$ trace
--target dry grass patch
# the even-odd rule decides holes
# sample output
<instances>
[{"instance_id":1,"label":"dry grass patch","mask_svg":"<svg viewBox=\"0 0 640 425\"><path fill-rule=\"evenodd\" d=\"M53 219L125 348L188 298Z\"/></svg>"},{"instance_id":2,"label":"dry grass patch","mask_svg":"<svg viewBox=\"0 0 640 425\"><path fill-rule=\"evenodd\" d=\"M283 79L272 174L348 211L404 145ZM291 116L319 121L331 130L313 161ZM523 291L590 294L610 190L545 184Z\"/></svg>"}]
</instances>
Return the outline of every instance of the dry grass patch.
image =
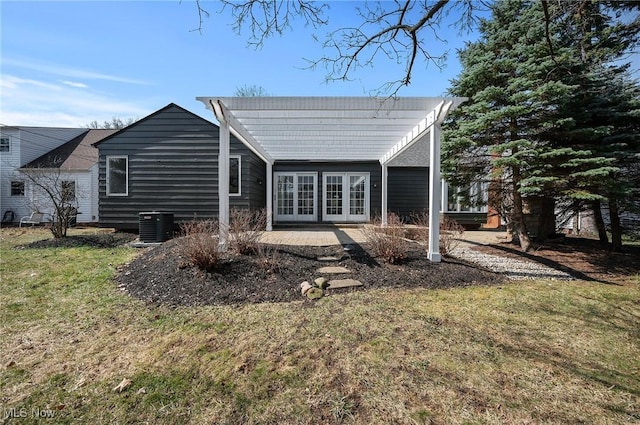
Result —
<instances>
[{"instance_id":1,"label":"dry grass patch","mask_svg":"<svg viewBox=\"0 0 640 425\"><path fill-rule=\"evenodd\" d=\"M54 409L56 423L143 423L292 424L343 423L378 424L631 423L640 419L640 304L640 285L613 286L582 282L539 281L493 287L476 287L447 290L382 290L333 295L319 301L225 307L177 308L147 305L125 296L109 280L115 266L135 254L127 249L12 250L3 239L1 305L16 305L0 311L0 338L8 343L0 346L0 391L3 409ZM35 263L40 273L34 282L23 282L24 269ZM54 263L65 254L80 264L67 269ZM125 377L132 382L123 392L112 391ZM19 423L38 423L32 416Z\"/></svg>"}]
</instances>

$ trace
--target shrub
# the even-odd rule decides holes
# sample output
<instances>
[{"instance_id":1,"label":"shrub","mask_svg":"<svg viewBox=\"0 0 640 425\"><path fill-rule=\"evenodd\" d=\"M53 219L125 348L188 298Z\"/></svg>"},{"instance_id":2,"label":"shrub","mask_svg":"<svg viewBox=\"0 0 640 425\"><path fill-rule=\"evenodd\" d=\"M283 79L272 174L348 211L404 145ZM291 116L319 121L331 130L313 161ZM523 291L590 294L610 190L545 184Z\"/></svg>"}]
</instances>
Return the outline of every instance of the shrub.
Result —
<instances>
[{"instance_id":1,"label":"shrub","mask_svg":"<svg viewBox=\"0 0 640 425\"><path fill-rule=\"evenodd\" d=\"M407 257L408 249L408 244L404 236L405 232L404 226L402 221L395 213L389 213L387 217L387 225L382 227L380 218L375 218L371 225L367 225L363 230L366 239L375 255L380 258L386 263L395 264L401 263Z\"/></svg>"},{"instance_id":2,"label":"shrub","mask_svg":"<svg viewBox=\"0 0 640 425\"><path fill-rule=\"evenodd\" d=\"M259 254L259 242L266 226L266 213L264 209L258 210L253 210L234 208L230 211L229 235L229 244L232 250L239 254L248 255L254 255Z\"/></svg>"},{"instance_id":3,"label":"shrub","mask_svg":"<svg viewBox=\"0 0 640 425\"><path fill-rule=\"evenodd\" d=\"M195 220L180 224L181 232L184 237L177 240L179 247L179 253L184 257L192 264L202 270L211 272L215 270L222 264L222 257L218 247L218 222L214 220Z\"/></svg>"},{"instance_id":4,"label":"shrub","mask_svg":"<svg viewBox=\"0 0 640 425\"><path fill-rule=\"evenodd\" d=\"M281 269L281 263L279 247L278 245L264 244L258 244L258 249L257 253L259 260L258 264L264 271L270 274L278 273Z\"/></svg>"},{"instance_id":5,"label":"shrub","mask_svg":"<svg viewBox=\"0 0 640 425\"><path fill-rule=\"evenodd\" d=\"M455 220L450 218L445 215L442 218L440 222L440 251L442 255L449 255L459 244L459 240L464 233L464 227Z\"/></svg>"},{"instance_id":6,"label":"shrub","mask_svg":"<svg viewBox=\"0 0 640 425\"><path fill-rule=\"evenodd\" d=\"M440 221L440 229L439 250L442 255L448 255L456 248L459 243L459 239L464 234L464 227L454 220L443 214ZM428 243L429 237L429 220L428 211L422 211L424 212L412 214L412 220L417 227L416 228L415 233L416 239L424 243Z\"/></svg>"}]
</instances>

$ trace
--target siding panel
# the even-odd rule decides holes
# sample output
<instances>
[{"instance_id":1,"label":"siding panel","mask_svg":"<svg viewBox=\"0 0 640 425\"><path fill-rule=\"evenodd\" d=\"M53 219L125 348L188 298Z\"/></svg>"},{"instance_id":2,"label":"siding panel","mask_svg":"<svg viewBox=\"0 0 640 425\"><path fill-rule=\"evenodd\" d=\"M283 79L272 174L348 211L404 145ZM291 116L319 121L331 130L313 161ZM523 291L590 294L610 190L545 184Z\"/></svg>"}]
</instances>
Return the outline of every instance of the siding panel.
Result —
<instances>
[{"instance_id":1,"label":"siding panel","mask_svg":"<svg viewBox=\"0 0 640 425\"><path fill-rule=\"evenodd\" d=\"M173 211L175 223L196 218L214 218L218 216L218 153L219 129L216 125L172 104L107 139L98 145L100 156L99 164L100 226L136 230L138 226L139 211ZM127 155L129 160L129 195L125 197L106 197L106 157L112 155ZM242 189L241 196L230 196L230 207L250 207L249 198L257 182L251 181L252 167L255 161L262 162L232 135L230 155L241 155Z\"/></svg>"},{"instance_id":2,"label":"siding panel","mask_svg":"<svg viewBox=\"0 0 640 425\"><path fill-rule=\"evenodd\" d=\"M417 213L428 209L429 185L429 167L388 167L388 211L397 214L406 221L408 221L412 213Z\"/></svg>"}]
</instances>

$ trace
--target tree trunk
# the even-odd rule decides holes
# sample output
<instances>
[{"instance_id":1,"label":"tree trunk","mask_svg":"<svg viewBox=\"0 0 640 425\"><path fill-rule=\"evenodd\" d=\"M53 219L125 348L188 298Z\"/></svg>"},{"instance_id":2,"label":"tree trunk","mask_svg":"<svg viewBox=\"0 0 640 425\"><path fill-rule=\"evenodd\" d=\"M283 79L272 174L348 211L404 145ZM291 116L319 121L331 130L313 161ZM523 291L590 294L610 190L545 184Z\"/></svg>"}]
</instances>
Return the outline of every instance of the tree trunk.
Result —
<instances>
[{"instance_id":1,"label":"tree trunk","mask_svg":"<svg viewBox=\"0 0 640 425\"><path fill-rule=\"evenodd\" d=\"M519 166L513 166L513 206L512 221L513 229L519 240L522 252L526 252L529 251L531 247L531 242L528 233L527 227L524 219L523 204L522 196L519 191L519 184L521 179Z\"/></svg>"},{"instance_id":2,"label":"tree trunk","mask_svg":"<svg viewBox=\"0 0 640 425\"><path fill-rule=\"evenodd\" d=\"M601 206L601 202L598 200L594 200L596 201L592 201L591 205L593 212L594 221L598 232L599 239L602 244L607 245L608 243L608 237L604 221L602 214Z\"/></svg>"},{"instance_id":3,"label":"tree trunk","mask_svg":"<svg viewBox=\"0 0 640 425\"><path fill-rule=\"evenodd\" d=\"M622 252L622 228L620 220L618 201L614 196L609 197L609 211L611 228L612 238L612 250L615 252Z\"/></svg>"},{"instance_id":4,"label":"tree trunk","mask_svg":"<svg viewBox=\"0 0 640 425\"><path fill-rule=\"evenodd\" d=\"M518 191L514 191L514 207L512 219L513 227L514 231L518 238L520 243L521 249L524 252L528 252L531 247L531 243L525 221L524 220L524 215L523 211L522 198Z\"/></svg>"},{"instance_id":5,"label":"tree trunk","mask_svg":"<svg viewBox=\"0 0 640 425\"><path fill-rule=\"evenodd\" d=\"M524 219L523 202L521 194L519 191L521 179L521 171L519 165L512 165L513 193L513 208L512 219L513 229L519 240L522 252L530 251L531 243L528 233L527 227ZM518 140L518 129L516 117L511 117L510 122L510 136L511 140ZM518 153L518 147L514 146L511 153L514 158Z\"/></svg>"}]
</instances>

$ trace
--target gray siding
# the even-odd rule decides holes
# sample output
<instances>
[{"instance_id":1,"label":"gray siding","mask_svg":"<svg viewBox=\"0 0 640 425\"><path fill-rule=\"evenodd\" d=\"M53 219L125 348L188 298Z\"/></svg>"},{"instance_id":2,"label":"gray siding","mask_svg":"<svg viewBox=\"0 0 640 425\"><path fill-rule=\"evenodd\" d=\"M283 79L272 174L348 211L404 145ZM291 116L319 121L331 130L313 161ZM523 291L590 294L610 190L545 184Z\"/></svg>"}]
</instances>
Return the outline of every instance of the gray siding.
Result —
<instances>
[{"instance_id":1,"label":"gray siding","mask_svg":"<svg viewBox=\"0 0 640 425\"><path fill-rule=\"evenodd\" d=\"M266 163L249 151L250 155L243 155L242 174L243 172L243 184L247 181L247 188L246 192L243 185L243 194L248 195L248 207L254 210L266 208Z\"/></svg>"},{"instance_id":2,"label":"gray siding","mask_svg":"<svg viewBox=\"0 0 640 425\"><path fill-rule=\"evenodd\" d=\"M175 105L171 104L142 120L99 143L99 206L101 226L123 229L137 229L139 211L163 211L174 212L174 222L190 220L194 218L212 218L218 216L218 155L219 127ZM230 196L230 207L264 208L264 194L261 205L259 195L254 202L253 197L264 188L264 184L258 188L256 174L260 175L265 166L259 166L262 161L232 135L231 140L231 155L241 155L241 196ZM128 159L128 196L106 196L106 156L126 155Z\"/></svg>"},{"instance_id":3,"label":"gray siding","mask_svg":"<svg viewBox=\"0 0 640 425\"><path fill-rule=\"evenodd\" d=\"M318 221L323 221L323 213L322 209L323 199L323 173L336 172L366 172L370 173L370 217L374 217L379 215L381 210L382 173L381 164L377 161L347 162L321 162L282 161L274 163L273 172L318 172L317 199L318 204L317 209Z\"/></svg>"},{"instance_id":4,"label":"gray siding","mask_svg":"<svg viewBox=\"0 0 640 425\"><path fill-rule=\"evenodd\" d=\"M408 222L412 213L418 213L428 209L429 185L429 167L388 167L388 211L396 214Z\"/></svg>"}]
</instances>

